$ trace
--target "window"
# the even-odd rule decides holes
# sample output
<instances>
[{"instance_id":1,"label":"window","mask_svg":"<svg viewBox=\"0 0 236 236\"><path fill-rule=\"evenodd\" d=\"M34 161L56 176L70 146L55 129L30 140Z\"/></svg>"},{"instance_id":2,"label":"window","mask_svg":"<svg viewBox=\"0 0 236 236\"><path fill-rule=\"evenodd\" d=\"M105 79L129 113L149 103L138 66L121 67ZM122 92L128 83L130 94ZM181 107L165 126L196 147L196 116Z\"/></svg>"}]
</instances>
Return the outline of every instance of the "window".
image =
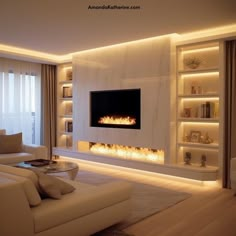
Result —
<instances>
[{"instance_id":1,"label":"window","mask_svg":"<svg viewBox=\"0 0 236 236\"><path fill-rule=\"evenodd\" d=\"M0 128L6 129L8 134L22 132L23 134L23 142L30 144L40 144L40 98L40 74L41 68L40 64L30 63L11 60L0 58Z\"/></svg>"}]
</instances>

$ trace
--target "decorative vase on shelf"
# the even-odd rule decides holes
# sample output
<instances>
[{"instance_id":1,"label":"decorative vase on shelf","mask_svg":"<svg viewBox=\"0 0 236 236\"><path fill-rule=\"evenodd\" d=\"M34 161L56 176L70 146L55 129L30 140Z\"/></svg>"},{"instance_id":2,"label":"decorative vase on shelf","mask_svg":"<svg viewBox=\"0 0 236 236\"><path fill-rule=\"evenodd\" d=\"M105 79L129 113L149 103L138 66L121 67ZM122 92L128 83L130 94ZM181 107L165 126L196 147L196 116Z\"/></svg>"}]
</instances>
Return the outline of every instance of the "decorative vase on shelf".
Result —
<instances>
[{"instance_id":1,"label":"decorative vase on shelf","mask_svg":"<svg viewBox=\"0 0 236 236\"><path fill-rule=\"evenodd\" d=\"M202 61L200 58L194 56L192 57L188 57L183 60L185 61L183 61L185 66L190 69L196 69L201 65Z\"/></svg>"},{"instance_id":2,"label":"decorative vase on shelf","mask_svg":"<svg viewBox=\"0 0 236 236\"><path fill-rule=\"evenodd\" d=\"M206 161L207 159L205 154L204 153L201 157L201 163L200 167L206 167Z\"/></svg>"},{"instance_id":3,"label":"decorative vase on shelf","mask_svg":"<svg viewBox=\"0 0 236 236\"><path fill-rule=\"evenodd\" d=\"M190 152L186 152L184 158L184 164L187 165L191 165L191 153Z\"/></svg>"}]
</instances>

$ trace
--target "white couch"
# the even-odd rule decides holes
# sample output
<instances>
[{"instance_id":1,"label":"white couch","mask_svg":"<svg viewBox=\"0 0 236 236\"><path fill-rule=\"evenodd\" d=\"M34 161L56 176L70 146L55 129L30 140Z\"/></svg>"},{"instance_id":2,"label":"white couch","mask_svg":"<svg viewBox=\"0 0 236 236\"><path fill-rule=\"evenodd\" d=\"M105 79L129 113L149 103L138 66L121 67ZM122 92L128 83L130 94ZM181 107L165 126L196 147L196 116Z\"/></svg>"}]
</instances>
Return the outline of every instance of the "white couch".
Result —
<instances>
[{"instance_id":1,"label":"white couch","mask_svg":"<svg viewBox=\"0 0 236 236\"><path fill-rule=\"evenodd\" d=\"M35 145L33 144L29 145L23 144L22 147L22 152L14 153L0 154L0 164L4 164L13 165L17 163L29 160L36 159L48 159L48 151L46 146L39 145ZM3 134L5 134L5 130L0 130L0 135Z\"/></svg>"},{"instance_id":2,"label":"white couch","mask_svg":"<svg viewBox=\"0 0 236 236\"><path fill-rule=\"evenodd\" d=\"M130 212L131 185L126 182L116 182L95 186L81 183L77 181L65 180L75 187L75 191L64 195L58 200L47 198L42 200L38 194L35 184L35 173L31 171L10 166L0 165L0 235L5 236L17 236L21 235L28 236L85 236L90 235L125 219Z\"/></svg>"}]
</instances>

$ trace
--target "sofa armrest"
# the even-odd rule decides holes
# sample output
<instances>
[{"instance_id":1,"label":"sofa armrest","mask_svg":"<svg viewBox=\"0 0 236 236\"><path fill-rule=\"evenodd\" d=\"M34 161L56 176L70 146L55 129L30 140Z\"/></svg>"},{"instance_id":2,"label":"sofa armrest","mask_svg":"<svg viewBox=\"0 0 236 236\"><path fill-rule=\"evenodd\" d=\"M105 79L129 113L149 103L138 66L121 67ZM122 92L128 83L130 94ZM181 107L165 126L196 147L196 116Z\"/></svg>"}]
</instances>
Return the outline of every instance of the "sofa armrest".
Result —
<instances>
[{"instance_id":1,"label":"sofa armrest","mask_svg":"<svg viewBox=\"0 0 236 236\"><path fill-rule=\"evenodd\" d=\"M46 146L32 144L28 145L30 144L23 144L23 150L24 152L33 154L35 157L35 159L48 159L48 150Z\"/></svg>"},{"instance_id":2,"label":"sofa armrest","mask_svg":"<svg viewBox=\"0 0 236 236\"><path fill-rule=\"evenodd\" d=\"M19 183L15 183L13 182L11 183L7 182L3 184L1 180L0 189L0 216L1 222L0 231L0 235L9 236L17 235L32 236L34 235L34 224L30 208L24 192L22 188Z\"/></svg>"}]
</instances>

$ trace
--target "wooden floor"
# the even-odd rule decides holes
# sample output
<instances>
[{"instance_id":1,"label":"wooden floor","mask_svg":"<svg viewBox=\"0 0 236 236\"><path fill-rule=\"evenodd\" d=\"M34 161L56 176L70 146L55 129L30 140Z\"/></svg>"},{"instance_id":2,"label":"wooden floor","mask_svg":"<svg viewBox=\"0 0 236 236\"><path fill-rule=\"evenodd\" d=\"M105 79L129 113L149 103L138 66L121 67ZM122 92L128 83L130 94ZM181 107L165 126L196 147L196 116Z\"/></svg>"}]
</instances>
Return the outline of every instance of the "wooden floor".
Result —
<instances>
[{"instance_id":1,"label":"wooden floor","mask_svg":"<svg viewBox=\"0 0 236 236\"><path fill-rule=\"evenodd\" d=\"M132 173L122 170L95 166L80 162L80 168L86 170L105 174L117 177L154 185L174 190L187 192L192 194L192 197L167 209L131 226L123 231L136 236L206 236L236 236L236 198L231 190L223 189L215 184L200 185L195 183L169 178L137 173Z\"/></svg>"}]
</instances>

